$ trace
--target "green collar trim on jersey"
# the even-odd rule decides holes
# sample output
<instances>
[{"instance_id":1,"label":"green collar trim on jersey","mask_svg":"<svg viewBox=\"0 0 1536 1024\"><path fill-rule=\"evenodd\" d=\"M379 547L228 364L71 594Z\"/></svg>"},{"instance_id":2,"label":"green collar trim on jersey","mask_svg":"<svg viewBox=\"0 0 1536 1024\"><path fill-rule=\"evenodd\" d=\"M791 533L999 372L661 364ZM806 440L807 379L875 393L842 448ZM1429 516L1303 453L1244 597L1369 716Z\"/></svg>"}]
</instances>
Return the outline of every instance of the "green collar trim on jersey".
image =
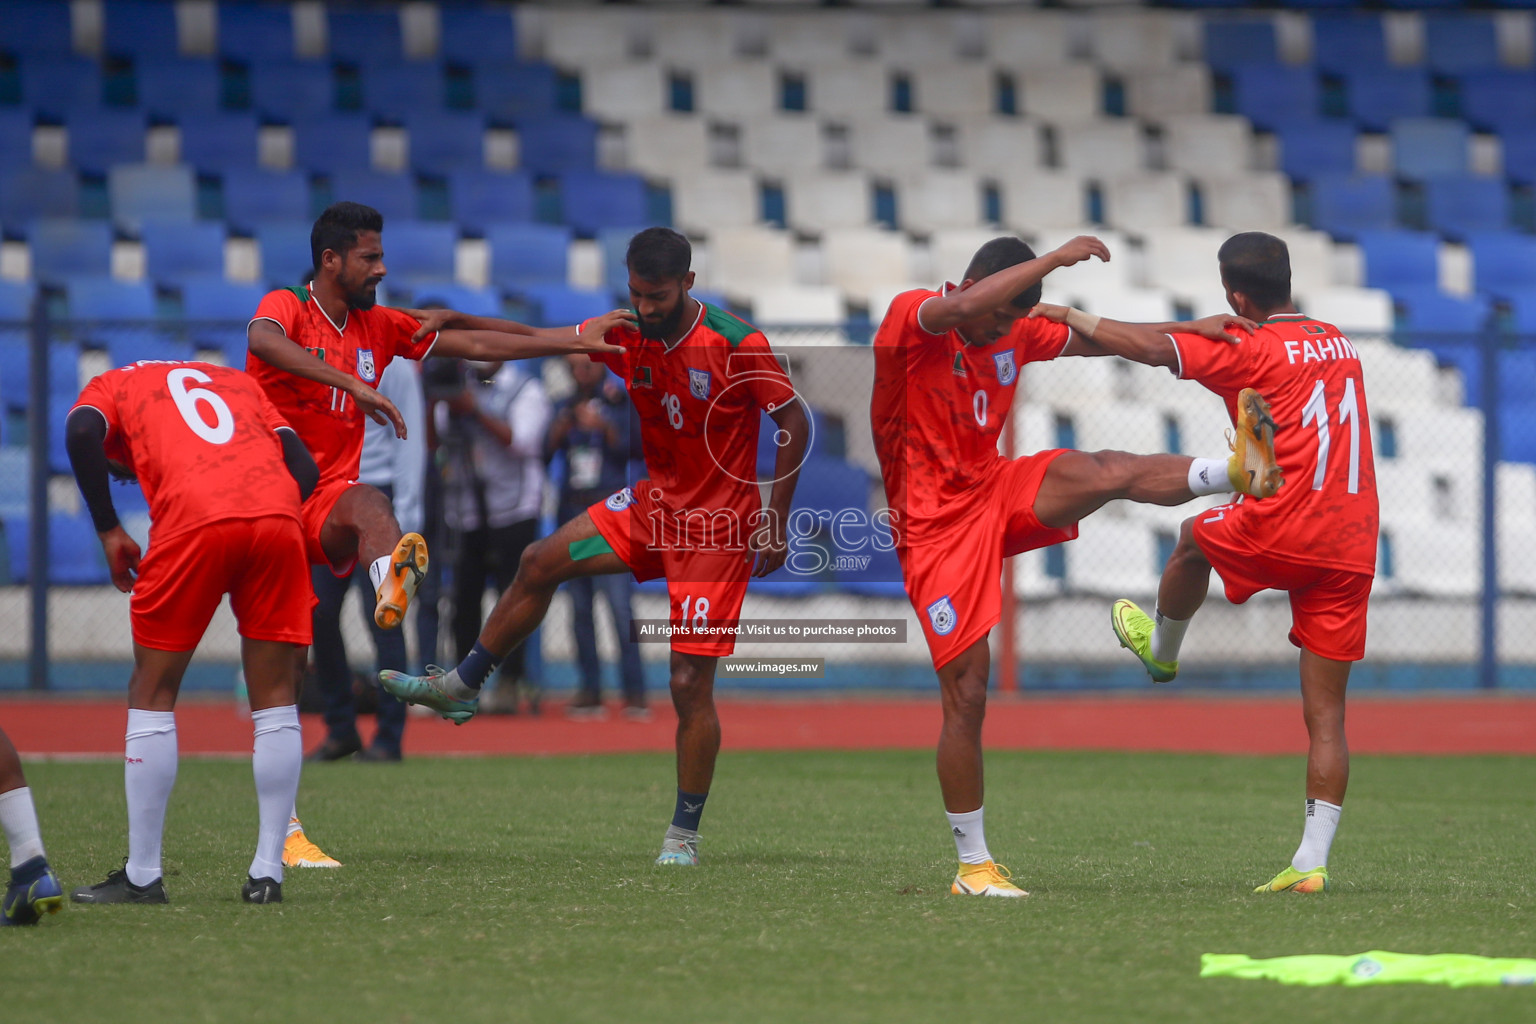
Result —
<instances>
[{"instance_id":1,"label":"green collar trim on jersey","mask_svg":"<svg viewBox=\"0 0 1536 1024\"><path fill-rule=\"evenodd\" d=\"M730 313L707 303L700 303L704 308L703 322L712 330L724 337L733 348L737 346L748 337L757 332L756 328Z\"/></svg>"},{"instance_id":2,"label":"green collar trim on jersey","mask_svg":"<svg viewBox=\"0 0 1536 1024\"><path fill-rule=\"evenodd\" d=\"M294 294L302 304L310 301L311 297L309 289L304 286L296 286L286 289Z\"/></svg>"},{"instance_id":3,"label":"green collar trim on jersey","mask_svg":"<svg viewBox=\"0 0 1536 1024\"><path fill-rule=\"evenodd\" d=\"M1290 319L1309 320L1313 318L1301 312L1296 312L1292 313L1283 313L1273 314L1262 323L1269 323L1284 319Z\"/></svg>"}]
</instances>

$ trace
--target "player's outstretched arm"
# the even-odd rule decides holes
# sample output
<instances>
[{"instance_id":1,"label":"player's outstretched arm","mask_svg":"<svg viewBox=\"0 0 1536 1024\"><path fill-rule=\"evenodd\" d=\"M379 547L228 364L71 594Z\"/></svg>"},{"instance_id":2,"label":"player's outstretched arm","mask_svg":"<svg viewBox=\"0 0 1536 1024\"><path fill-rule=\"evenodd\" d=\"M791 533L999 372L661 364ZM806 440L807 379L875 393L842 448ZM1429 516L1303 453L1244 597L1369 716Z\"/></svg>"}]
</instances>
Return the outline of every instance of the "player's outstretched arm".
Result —
<instances>
[{"instance_id":1,"label":"player's outstretched arm","mask_svg":"<svg viewBox=\"0 0 1536 1024\"><path fill-rule=\"evenodd\" d=\"M401 310L419 321L421 325L411 339L418 344L435 333L447 330L468 331L488 331L552 341L569 341L577 336L577 327L538 328L507 319L471 315L448 309L405 309Z\"/></svg>"},{"instance_id":2,"label":"player's outstretched arm","mask_svg":"<svg viewBox=\"0 0 1536 1024\"><path fill-rule=\"evenodd\" d=\"M361 411L382 425L393 425L398 438L404 439L408 435L404 419L394 404L372 387L316 358L286 336L281 327L274 321L264 318L252 321L248 328L248 345L251 354L279 370L334 388L349 395Z\"/></svg>"},{"instance_id":3,"label":"player's outstretched arm","mask_svg":"<svg viewBox=\"0 0 1536 1024\"><path fill-rule=\"evenodd\" d=\"M1168 334L1175 333L1193 334L1230 344L1241 344L1243 332L1251 333L1258 325L1235 314L1214 316L1192 321L1151 324L1133 324L1095 316L1070 307L1041 303L1030 314L1031 318L1042 318L1066 324L1073 329L1073 336L1064 350L1063 355L1117 355L1136 362L1178 370L1178 351Z\"/></svg>"},{"instance_id":4,"label":"player's outstretched arm","mask_svg":"<svg viewBox=\"0 0 1536 1024\"><path fill-rule=\"evenodd\" d=\"M481 330L445 330L440 333L431 355L482 361L499 361L557 355L597 353L617 350L603 339L606 334L617 327L633 325L634 313L628 310L616 310L589 320L579 332L574 328L549 329L559 337L542 337Z\"/></svg>"},{"instance_id":5,"label":"player's outstretched arm","mask_svg":"<svg viewBox=\"0 0 1536 1024\"><path fill-rule=\"evenodd\" d=\"M1041 282L1051 271L1076 264L1094 256L1107 263L1111 255L1104 243L1093 236L1078 236L1057 249L1029 261L1009 267L974 283L969 288L957 289L924 302L919 314L922 327L931 333L941 334L962 323L991 314L1008 304L1021 293Z\"/></svg>"},{"instance_id":6,"label":"player's outstretched arm","mask_svg":"<svg viewBox=\"0 0 1536 1024\"><path fill-rule=\"evenodd\" d=\"M787 558L788 551L785 528L790 512L800 469L809 440L810 427L803 403L795 399L768 413L776 426L788 436L786 442L778 448L769 499L762 522L753 524L749 543L758 553L752 576L757 578L765 577L783 565Z\"/></svg>"},{"instance_id":7,"label":"player's outstretched arm","mask_svg":"<svg viewBox=\"0 0 1536 1024\"><path fill-rule=\"evenodd\" d=\"M320 473L319 468L312 455L293 429L285 426L278 429L277 433L282 446L284 464L299 486L301 502L306 501L317 486Z\"/></svg>"},{"instance_id":8,"label":"player's outstretched arm","mask_svg":"<svg viewBox=\"0 0 1536 1024\"><path fill-rule=\"evenodd\" d=\"M74 474L101 541L114 585L122 592L131 592L141 556L140 548L121 526L111 498L109 461L105 449L108 424L100 411L82 406L71 413L66 421L66 447Z\"/></svg>"}]
</instances>

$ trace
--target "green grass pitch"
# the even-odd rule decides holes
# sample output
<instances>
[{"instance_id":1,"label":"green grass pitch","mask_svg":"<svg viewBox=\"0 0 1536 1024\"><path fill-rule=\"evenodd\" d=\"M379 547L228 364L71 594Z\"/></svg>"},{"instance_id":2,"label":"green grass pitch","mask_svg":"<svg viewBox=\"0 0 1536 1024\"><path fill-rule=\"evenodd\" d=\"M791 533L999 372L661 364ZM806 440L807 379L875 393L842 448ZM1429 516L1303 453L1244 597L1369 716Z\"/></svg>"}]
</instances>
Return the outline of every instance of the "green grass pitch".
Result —
<instances>
[{"instance_id":1,"label":"green grass pitch","mask_svg":"<svg viewBox=\"0 0 1536 1024\"><path fill-rule=\"evenodd\" d=\"M237 896L254 838L254 799L248 763L183 761L165 838L169 907L67 907L35 929L0 929L0 1019L7 1021L279 1021L283 1022L676 1021L1479 1021L1536 1019L1536 989L1312 989L1196 977L1202 951L1274 955L1366 949L1536 956L1536 760L1513 758L1359 758L1332 863L1336 890L1320 897L1254 896L1249 890L1287 862L1301 829L1301 759L1122 754L990 754L988 840L1033 897L1017 902L948 896L953 863L929 753L726 754L707 810L699 869L659 869L650 865L672 806L669 756L408 761L400 766L308 766L299 806L313 837L346 863L340 871L289 871L283 906L243 906ZM51 859L68 886L96 881L125 853L125 814L117 764L32 764L29 768Z\"/></svg>"}]
</instances>

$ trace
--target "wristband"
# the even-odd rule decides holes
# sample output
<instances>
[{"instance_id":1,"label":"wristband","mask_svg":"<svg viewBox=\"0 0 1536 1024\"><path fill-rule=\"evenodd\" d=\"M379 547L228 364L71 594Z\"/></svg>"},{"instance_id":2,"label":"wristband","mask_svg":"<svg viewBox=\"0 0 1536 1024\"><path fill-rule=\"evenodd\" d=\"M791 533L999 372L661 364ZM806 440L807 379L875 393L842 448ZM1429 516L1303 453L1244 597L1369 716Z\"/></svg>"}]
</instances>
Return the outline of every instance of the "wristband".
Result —
<instances>
[{"instance_id":1,"label":"wristband","mask_svg":"<svg viewBox=\"0 0 1536 1024\"><path fill-rule=\"evenodd\" d=\"M1090 314L1082 310L1074 308L1069 308L1065 318L1065 323L1073 330L1087 337L1092 337L1100 323L1101 317Z\"/></svg>"}]
</instances>

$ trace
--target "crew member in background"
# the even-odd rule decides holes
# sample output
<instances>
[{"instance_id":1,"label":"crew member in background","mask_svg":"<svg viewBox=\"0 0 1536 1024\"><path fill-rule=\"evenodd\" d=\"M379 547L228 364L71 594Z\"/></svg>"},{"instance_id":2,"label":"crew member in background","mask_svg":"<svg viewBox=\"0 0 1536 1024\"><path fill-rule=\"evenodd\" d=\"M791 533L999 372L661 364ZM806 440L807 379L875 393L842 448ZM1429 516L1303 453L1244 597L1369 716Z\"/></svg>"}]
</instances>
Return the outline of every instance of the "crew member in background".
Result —
<instances>
[{"instance_id":1,"label":"crew member in background","mask_svg":"<svg viewBox=\"0 0 1536 1024\"><path fill-rule=\"evenodd\" d=\"M625 488L627 462L642 458L640 432L623 385L601 364L583 357L567 359L577 390L557 409L544 447L549 458L564 454L565 474L560 491L557 520L565 523L591 505ZM574 640L581 679L579 690L566 710L571 717L602 717L606 713L601 698L602 668L598 653L594 616L594 597L599 588L606 598L616 631L625 716L634 720L649 720L639 648L631 637L633 575L617 573L573 578L562 585L571 599Z\"/></svg>"}]
</instances>

